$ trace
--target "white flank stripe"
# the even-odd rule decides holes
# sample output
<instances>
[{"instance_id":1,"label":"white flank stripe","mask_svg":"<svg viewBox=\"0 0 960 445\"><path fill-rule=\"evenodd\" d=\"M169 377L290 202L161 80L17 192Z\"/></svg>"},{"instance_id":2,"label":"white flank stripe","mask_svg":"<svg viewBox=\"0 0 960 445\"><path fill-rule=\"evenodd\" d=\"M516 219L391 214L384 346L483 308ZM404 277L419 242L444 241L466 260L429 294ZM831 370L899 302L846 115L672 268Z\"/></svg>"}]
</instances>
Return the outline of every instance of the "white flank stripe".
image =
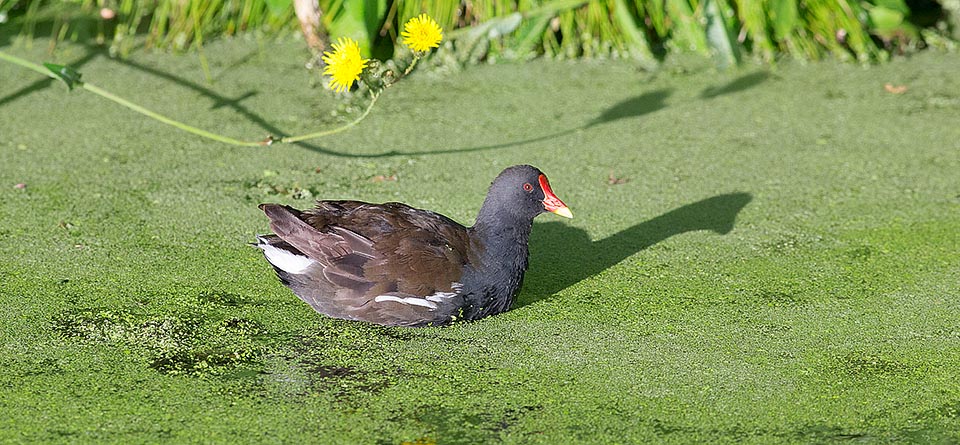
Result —
<instances>
[{"instance_id":1,"label":"white flank stripe","mask_svg":"<svg viewBox=\"0 0 960 445\"><path fill-rule=\"evenodd\" d=\"M264 251L265 256L270 263L276 267L288 273L295 274L302 274L311 265L317 262L307 257L295 254L283 249L277 248L268 244L262 243L256 246L260 248Z\"/></svg>"},{"instance_id":2,"label":"white flank stripe","mask_svg":"<svg viewBox=\"0 0 960 445\"><path fill-rule=\"evenodd\" d=\"M390 301L399 302L405 304L415 305L429 308L430 309L437 309L438 306L434 303L423 298L415 297L411 297L403 298L391 295L380 295L374 298L374 302L381 302Z\"/></svg>"},{"instance_id":3,"label":"white flank stripe","mask_svg":"<svg viewBox=\"0 0 960 445\"><path fill-rule=\"evenodd\" d=\"M442 303L444 299L447 299L457 295L456 292L449 293L445 292L438 292L436 293L425 297L427 300L435 302Z\"/></svg>"}]
</instances>

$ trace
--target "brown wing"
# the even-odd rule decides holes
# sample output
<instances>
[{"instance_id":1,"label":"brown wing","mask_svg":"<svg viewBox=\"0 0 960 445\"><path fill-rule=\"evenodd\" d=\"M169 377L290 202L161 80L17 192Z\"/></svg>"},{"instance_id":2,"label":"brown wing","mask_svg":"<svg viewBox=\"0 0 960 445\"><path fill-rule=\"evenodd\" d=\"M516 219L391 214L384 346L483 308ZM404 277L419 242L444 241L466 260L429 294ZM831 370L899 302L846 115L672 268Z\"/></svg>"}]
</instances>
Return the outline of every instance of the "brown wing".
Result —
<instances>
[{"instance_id":1,"label":"brown wing","mask_svg":"<svg viewBox=\"0 0 960 445\"><path fill-rule=\"evenodd\" d=\"M468 249L469 239L463 226L437 213L415 209L402 203L390 203L376 205L355 201L320 201L315 209L304 212L303 219L312 227L324 232L333 228L346 228L373 242L372 247L378 257L365 263L364 276L374 282L376 286L369 292L375 296L394 292L422 297L438 292L453 292L452 283L458 282L462 274L464 265L468 263Z\"/></svg>"},{"instance_id":2,"label":"brown wing","mask_svg":"<svg viewBox=\"0 0 960 445\"><path fill-rule=\"evenodd\" d=\"M280 239L270 243L277 247L300 253L317 262L318 267L300 274L285 274L278 270L282 280L301 298L320 312L339 318L357 319L392 325L417 325L448 322L462 302L456 288L468 259L468 238L464 227L436 213L419 210L397 203L375 205L352 201L321 201L315 209L303 212L282 205L266 204L260 206L271 220L270 226Z\"/></svg>"},{"instance_id":3,"label":"brown wing","mask_svg":"<svg viewBox=\"0 0 960 445\"><path fill-rule=\"evenodd\" d=\"M349 230L337 227L330 227L325 231L321 231L311 226L301 219L301 212L286 206L274 204L262 204L260 207L270 219L270 226L276 235L303 254L323 265L326 278L335 284L348 287L370 287L364 285L368 280L363 277L363 267L369 260L377 258L377 253L373 250L371 241Z\"/></svg>"}]
</instances>

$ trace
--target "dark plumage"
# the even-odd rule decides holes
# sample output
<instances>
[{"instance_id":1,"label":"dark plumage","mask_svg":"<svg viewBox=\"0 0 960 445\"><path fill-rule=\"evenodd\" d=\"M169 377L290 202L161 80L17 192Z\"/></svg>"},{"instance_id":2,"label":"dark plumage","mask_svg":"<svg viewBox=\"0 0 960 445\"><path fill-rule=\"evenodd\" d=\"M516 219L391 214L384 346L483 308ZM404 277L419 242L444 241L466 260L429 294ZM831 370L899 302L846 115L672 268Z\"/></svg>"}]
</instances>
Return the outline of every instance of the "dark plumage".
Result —
<instances>
[{"instance_id":1,"label":"dark plumage","mask_svg":"<svg viewBox=\"0 0 960 445\"><path fill-rule=\"evenodd\" d=\"M317 311L332 317L390 325L414 326L441 325L460 319L471 320L509 310L522 282L528 259L527 243L534 217L546 211L572 218L568 208L551 191L546 176L533 166L521 165L505 169L492 183L474 226L468 228L442 215L397 203L373 204L355 201L319 201L314 209L302 211L278 204L261 204L261 208L269 218L274 235L258 236L256 246L261 248L283 283Z\"/></svg>"}]
</instances>

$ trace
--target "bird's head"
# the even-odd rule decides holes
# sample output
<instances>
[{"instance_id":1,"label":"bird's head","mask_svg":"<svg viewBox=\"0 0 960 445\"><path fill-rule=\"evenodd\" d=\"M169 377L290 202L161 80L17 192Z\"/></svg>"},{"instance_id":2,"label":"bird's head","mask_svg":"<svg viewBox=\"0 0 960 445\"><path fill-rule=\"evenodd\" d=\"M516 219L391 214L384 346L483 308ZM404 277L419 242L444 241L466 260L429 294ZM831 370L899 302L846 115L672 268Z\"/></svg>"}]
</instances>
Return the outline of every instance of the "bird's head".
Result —
<instances>
[{"instance_id":1,"label":"bird's head","mask_svg":"<svg viewBox=\"0 0 960 445\"><path fill-rule=\"evenodd\" d=\"M488 199L497 199L504 209L508 209L519 216L532 218L543 212L550 212L568 218L573 218L572 212L556 195L552 190L546 176L537 168L527 165L518 165L507 168L495 179L491 185Z\"/></svg>"}]
</instances>

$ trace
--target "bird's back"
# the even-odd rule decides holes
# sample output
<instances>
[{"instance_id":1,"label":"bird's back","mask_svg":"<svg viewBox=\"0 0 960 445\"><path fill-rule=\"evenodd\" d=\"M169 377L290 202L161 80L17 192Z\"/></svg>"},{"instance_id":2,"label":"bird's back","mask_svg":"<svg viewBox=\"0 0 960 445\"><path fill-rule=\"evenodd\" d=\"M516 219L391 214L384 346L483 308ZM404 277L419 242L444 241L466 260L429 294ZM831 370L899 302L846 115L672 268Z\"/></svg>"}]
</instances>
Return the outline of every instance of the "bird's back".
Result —
<instances>
[{"instance_id":1,"label":"bird's back","mask_svg":"<svg viewBox=\"0 0 960 445\"><path fill-rule=\"evenodd\" d=\"M462 302L458 295L459 287L473 251L470 238L465 227L442 215L397 203L373 204L356 201L319 201L315 208L301 212L288 207L271 204L261 206L269 217L277 238L261 237L261 249L265 243L292 255L289 260L310 259L311 267L299 268L293 273L280 267L268 256L283 281L301 298L320 312L340 318L358 319L384 324L414 324L447 322ZM271 250L275 259L280 255Z\"/></svg>"}]
</instances>

